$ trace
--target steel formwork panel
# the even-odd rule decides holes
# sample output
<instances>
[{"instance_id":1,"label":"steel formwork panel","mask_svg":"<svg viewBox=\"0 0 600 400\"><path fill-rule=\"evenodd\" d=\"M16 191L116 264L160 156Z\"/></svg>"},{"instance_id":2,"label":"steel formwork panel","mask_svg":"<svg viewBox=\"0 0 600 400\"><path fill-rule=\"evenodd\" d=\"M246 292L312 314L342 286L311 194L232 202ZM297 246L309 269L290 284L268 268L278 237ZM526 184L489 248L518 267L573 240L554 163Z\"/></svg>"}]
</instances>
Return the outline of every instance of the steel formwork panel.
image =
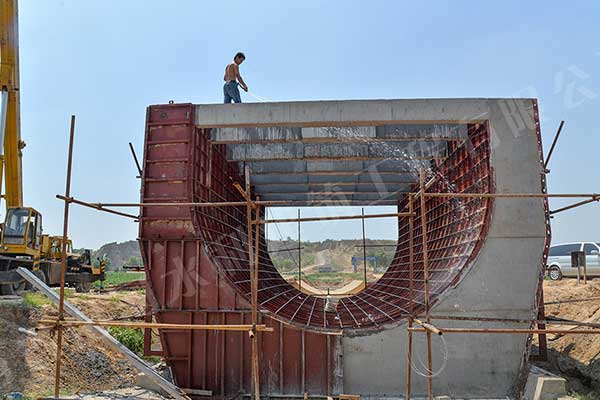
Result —
<instances>
[{"instance_id":1,"label":"steel formwork panel","mask_svg":"<svg viewBox=\"0 0 600 400\"><path fill-rule=\"evenodd\" d=\"M400 219L397 251L388 272L378 281L359 294L341 299L335 313L325 313L324 299L307 295L297 290L281 277L270 260L263 230L259 239L259 301L262 323L274 328L274 332L260 333L261 393L269 395L326 395L342 391L340 339L324 333L343 329L358 332L385 329L386 325L397 324L406 318L408 306L408 224L406 219ZM235 324L250 322L250 278L248 266L248 244L245 207L196 208L188 207L144 207L140 222L140 240L148 281L147 295L152 315L160 322L211 324ZM164 201L199 202L244 201L232 183L244 184L237 163L227 161L227 147L223 144L210 144L210 129L195 127L195 108L192 104L155 105L148 109L141 198L143 203ZM218 398L250 393L250 341L247 334L239 332L177 331L160 330L160 335L164 356L173 370L177 384L184 388L211 390ZM428 233L432 302L456 281L484 241L491 199L471 199L452 201L436 198L427 198ZM468 137L465 143L449 143L447 159L436 162L437 175L431 191L494 192L489 161L489 130L487 124L468 125ZM418 311L423 300L421 225L419 218L415 218L414 302ZM402 211L407 204L400 202L399 207ZM419 205L414 209L419 216Z\"/></svg>"}]
</instances>

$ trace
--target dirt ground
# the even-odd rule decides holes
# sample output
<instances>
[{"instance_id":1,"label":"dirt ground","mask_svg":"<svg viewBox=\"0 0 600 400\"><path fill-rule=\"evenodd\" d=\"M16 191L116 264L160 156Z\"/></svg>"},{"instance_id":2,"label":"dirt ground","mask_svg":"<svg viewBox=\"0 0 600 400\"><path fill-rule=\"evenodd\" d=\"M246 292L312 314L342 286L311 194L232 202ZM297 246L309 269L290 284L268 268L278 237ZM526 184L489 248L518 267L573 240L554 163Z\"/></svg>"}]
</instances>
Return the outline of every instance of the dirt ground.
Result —
<instances>
[{"instance_id":1,"label":"dirt ground","mask_svg":"<svg viewBox=\"0 0 600 400\"><path fill-rule=\"evenodd\" d=\"M36 336L18 331L19 327L32 330L40 318L56 314L57 308L52 304L48 304L38 293L38 301L43 304L4 304L0 300L0 380L0 393L19 392L30 398L53 394L56 350L56 338L48 331L39 331ZM120 354L108 351L99 338L84 328L68 328L63 335L63 345L62 387L65 394L87 393L135 386L133 378L137 373ZM70 293L67 300L84 311L89 317L97 319L108 319L143 314L144 294L139 292L98 293L80 294Z\"/></svg>"},{"instance_id":2,"label":"dirt ground","mask_svg":"<svg viewBox=\"0 0 600 400\"><path fill-rule=\"evenodd\" d=\"M21 332L19 328L33 330L38 320L44 316L56 315L57 308L38 295L41 304L11 304L0 300L0 387L0 394L14 391L23 393L30 398L49 395L53 392L56 349L56 339L49 331L39 331L36 336ZM70 328L65 331L63 352L62 385L64 394L103 392L133 387L136 373L121 355L108 350L97 337L83 328ZM549 360L538 365L567 378L570 390L594 396L600 389L600 337L589 335L548 335ZM143 314L144 304L144 295L142 291L78 294L70 292L67 300L81 309L91 318L106 319L129 317ZM556 282L544 281L545 303L561 300L600 297L600 277L589 281L587 285L577 284L576 279L566 279ZM546 306L546 315L585 322L600 323L600 299L586 302L566 303ZM550 325L559 328L572 328L564 325ZM117 391L108 396L118 399Z\"/></svg>"},{"instance_id":3,"label":"dirt ground","mask_svg":"<svg viewBox=\"0 0 600 400\"><path fill-rule=\"evenodd\" d=\"M584 394L600 395L600 337L593 335L548 335L548 363L539 363L540 366L567 378L571 390ZM588 281L587 285L577 283L577 279L564 279L560 281L553 281L545 280L544 285L544 299L546 303L561 300L600 297L600 277ZM550 316L590 323L600 323L600 300L592 300L592 301L546 305L545 309L546 317ZM549 327L566 329L575 327L562 325L550 325Z\"/></svg>"}]
</instances>

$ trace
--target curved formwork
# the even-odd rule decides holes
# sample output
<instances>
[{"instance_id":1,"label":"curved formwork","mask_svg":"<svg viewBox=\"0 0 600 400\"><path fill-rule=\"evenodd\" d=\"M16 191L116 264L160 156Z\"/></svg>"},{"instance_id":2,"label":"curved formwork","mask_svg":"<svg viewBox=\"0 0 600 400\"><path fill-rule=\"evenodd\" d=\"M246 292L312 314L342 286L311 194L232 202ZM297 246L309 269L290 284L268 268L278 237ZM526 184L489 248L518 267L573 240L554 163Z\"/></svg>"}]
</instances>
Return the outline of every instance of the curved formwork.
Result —
<instances>
[{"instance_id":1,"label":"curved formwork","mask_svg":"<svg viewBox=\"0 0 600 400\"><path fill-rule=\"evenodd\" d=\"M201 105L181 104L150 106L148 110L142 192L142 202L213 202L244 201L233 183L244 184L246 168L254 194L264 201L289 201L288 205L397 205L399 212L407 210L407 192L416 192L418 171L426 171L428 192L457 193L543 193L539 127L535 99L456 99L269 103L234 105ZM260 335L261 394L272 396L329 395L345 392L378 397L404 395L406 376L406 320L411 307L422 313L424 302L422 219L414 217L414 299L409 301L409 218L400 216L396 256L383 276L360 293L340 299L333 312L326 312L324 298L305 294L282 278L271 262L262 230L259 236L259 277L258 300L262 322L275 329ZM442 198L429 196L425 201L432 312L442 315L531 318L537 310L536 295L549 235L543 199ZM149 309L160 322L250 324L250 286L246 207L144 207L140 225L140 241L147 271ZM455 336L434 342L434 388L442 394L464 397L505 396L517 391L528 348L526 336ZM222 398L250 393L250 343L245 332L160 331L164 355L173 369L178 386L211 391ZM426 379L417 375L423 368L416 364L412 393L426 393ZM415 354L425 354L422 337L415 335ZM443 326L472 326L465 322L454 321ZM420 215L419 202L414 209Z\"/></svg>"}]
</instances>

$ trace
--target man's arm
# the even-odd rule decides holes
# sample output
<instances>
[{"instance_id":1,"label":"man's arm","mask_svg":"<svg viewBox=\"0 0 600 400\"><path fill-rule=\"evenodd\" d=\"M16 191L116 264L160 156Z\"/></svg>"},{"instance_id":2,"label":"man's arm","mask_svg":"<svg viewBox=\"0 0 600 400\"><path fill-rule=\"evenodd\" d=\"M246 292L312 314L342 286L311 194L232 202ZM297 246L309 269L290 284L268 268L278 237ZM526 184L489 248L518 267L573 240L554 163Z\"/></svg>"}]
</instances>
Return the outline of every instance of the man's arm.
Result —
<instances>
[{"instance_id":1,"label":"man's arm","mask_svg":"<svg viewBox=\"0 0 600 400\"><path fill-rule=\"evenodd\" d=\"M235 71L236 77L238 81L242 87L243 90L247 92L248 91L248 87L241 76L239 72L239 66L236 65L235 67Z\"/></svg>"}]
</instances>

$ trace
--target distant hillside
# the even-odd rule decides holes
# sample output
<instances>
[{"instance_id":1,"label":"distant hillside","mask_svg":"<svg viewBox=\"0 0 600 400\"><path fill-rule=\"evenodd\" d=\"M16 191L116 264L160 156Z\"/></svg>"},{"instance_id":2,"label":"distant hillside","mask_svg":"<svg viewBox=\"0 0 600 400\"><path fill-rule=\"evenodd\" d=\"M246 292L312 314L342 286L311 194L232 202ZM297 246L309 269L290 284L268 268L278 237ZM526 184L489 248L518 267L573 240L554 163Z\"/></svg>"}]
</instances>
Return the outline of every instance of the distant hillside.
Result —
<instances>
[{"instance_id":1,"label":"distant hillside","mask_svg":"<svg viewBox=\"0 0 600 400\"><path fill-rule=\"evenodd\" d=\"M321 242L302 242L302 267L321 264L323 260L317 258L320 252L326 259L326 263L336 270L348 270L351 266L351 256L362 256L362 240L326 240ZM93 259L104 256L107 260L108 270L121 270L124 265L143 265L138 241L132 240L120 243L114 242L105 244L93 253ZM289 238L285 240L269 240L268 245L273 263L282 272L291 272L297 270L298 256L298 242ZM378 270L383 271L389 266L394 254L396 241L390 240L367 240L367 256L378 256Z\"/></svg>"},{"instance_id":2,"label":"distant hillside","mask_svg":"<svg viewBox=\"0 0 600 400\"><path fill-rule=\"evenodd\" d=\"M302 242L301 260L303 267L314 265L327 265L336 271L352 270L352 256L363 257L362 240L326 240L321 242ZM298 242L289 238L285 240L268 240L268 246L272 261L280 272L291 272L297 270L298 262ZM396 240L375 240L367 239L365 242L367 246L366 256L377 256L378 271L382 272L387 269L392 260L395 250Z\"/></svg>"},{"instance_id":3,"label":"distant hillside","mask_svg":"<svg viewBox=\"0 0 600 400\"><path fill-rule=\"evenodd\" d=\"M107 261L107 268L110 270L121 270L124 265L142 265L141 253L138 242L134 240L120 243L114 242L105 244L93 253L93 259L104 256Z\"/></svg>"}]
</instances>

